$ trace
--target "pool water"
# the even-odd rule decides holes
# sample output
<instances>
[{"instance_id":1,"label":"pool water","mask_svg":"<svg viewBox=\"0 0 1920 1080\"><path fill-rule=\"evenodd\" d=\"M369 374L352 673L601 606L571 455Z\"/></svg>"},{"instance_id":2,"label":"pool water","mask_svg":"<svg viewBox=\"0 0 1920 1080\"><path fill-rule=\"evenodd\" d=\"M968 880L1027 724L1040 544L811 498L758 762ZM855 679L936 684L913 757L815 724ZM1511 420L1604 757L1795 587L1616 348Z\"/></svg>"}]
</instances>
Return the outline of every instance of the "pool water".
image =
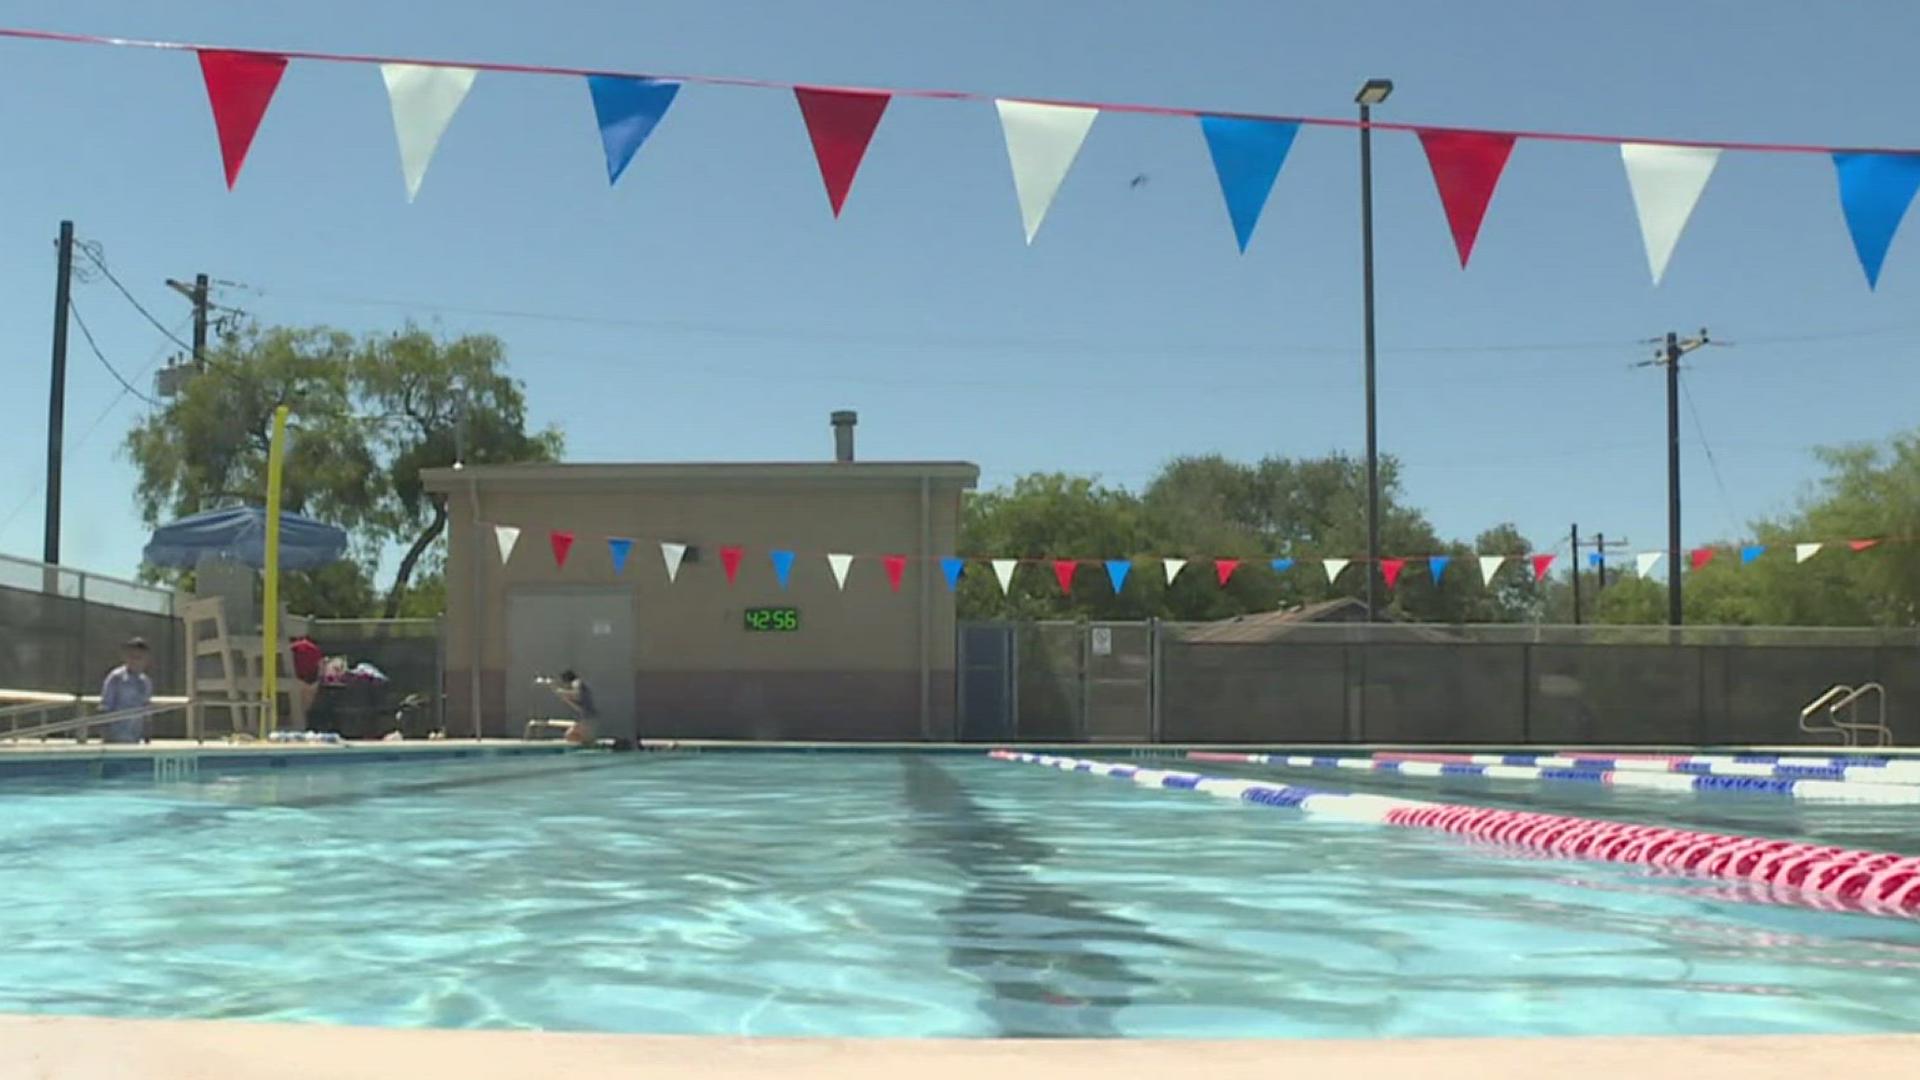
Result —
<instances>
[{"instance_id":1,"label":"pool water","mask_svg":"<svg viewBox=\"0 0 1920 1080\"><path fill-rule=\"evenodd\" d=\"M0 937L0 1012L223 1018L379 1025L761 1035L1190 1037L1861 1032L1920 1031L1920 924L1731 901L1708 885L1615 866L1512 857L1446 836L1309 819L1295 813L966 756L749 754L592 756L555 760L297 771L164 785L141 781L0 786L0 883L11 931ZM1324 776L1315 785L1339 790L1357 778ZM1802 813L1772 803L1750 814Z\"/></svg>"}]
</instances>

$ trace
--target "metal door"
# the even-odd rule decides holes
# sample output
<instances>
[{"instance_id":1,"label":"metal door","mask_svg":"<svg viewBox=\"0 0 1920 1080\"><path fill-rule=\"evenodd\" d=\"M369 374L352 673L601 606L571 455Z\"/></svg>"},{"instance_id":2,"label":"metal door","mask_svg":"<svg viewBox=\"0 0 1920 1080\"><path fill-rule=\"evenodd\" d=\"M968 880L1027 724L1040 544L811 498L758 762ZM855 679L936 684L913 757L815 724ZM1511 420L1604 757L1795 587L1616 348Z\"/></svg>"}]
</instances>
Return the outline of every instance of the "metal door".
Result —
<instances>
[{"instance_id":1,"label":"metal door","mask_svg":"<svg viewBox=\"0 0 1920 1080\"><path fill-rule=\"evenodd\" d=\"M543 587L515 589L507 597L508 684L507 689L509 732L516 735L527 719L569 715L547 688L536 686L534 680L572 667L590 686L598 714L596 737L632 738L636 730L634 710L634 604L631 592L603 587Z\"/></svg>"},{"instance_id":2,"label":"metal door","mask_svg":"<svg viewBox=\"0 0 1920 1080\"><path fill-rule=\"evenodd\" d=\"M1145 623L1093 623L1084 629L1084 737L1089 742L1146 742L1152 740L1153 688L1152 627Z\"/></svg>"},{"instance_id":3,"label":"metal door","mask_svg":"<svg viewBox=\"0 0 1920 1080\"><path fill-rule=\"evenodd\" d=\"M1015 733L1014 627L1003 623L962 623L958 635L959 654L958 739L967 742L989 742L1010 740Z\"/></svg>"}]
</instances>

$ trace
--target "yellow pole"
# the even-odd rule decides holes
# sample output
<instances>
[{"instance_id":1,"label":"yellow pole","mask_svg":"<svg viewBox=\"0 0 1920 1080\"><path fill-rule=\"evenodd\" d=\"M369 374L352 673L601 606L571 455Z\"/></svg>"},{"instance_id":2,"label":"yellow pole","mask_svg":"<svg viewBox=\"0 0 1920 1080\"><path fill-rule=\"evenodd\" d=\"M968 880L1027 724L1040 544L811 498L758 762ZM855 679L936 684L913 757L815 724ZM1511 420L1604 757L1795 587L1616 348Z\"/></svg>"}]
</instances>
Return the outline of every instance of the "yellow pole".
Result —
<instances>
[{"instance_id":1,"label":"yellow pole","mask_svg":"<svg viewBox=\"0 0 1920 1080\"><path fill-rule=\"evenodd\" d=\"M277 722L277 670L279 655L278 596L281 483L286 425L289 409L284 404L275 409L269 454L266 498L262 638L262 689L261 736L264 740Z\"/></svg>"}]
</instances>

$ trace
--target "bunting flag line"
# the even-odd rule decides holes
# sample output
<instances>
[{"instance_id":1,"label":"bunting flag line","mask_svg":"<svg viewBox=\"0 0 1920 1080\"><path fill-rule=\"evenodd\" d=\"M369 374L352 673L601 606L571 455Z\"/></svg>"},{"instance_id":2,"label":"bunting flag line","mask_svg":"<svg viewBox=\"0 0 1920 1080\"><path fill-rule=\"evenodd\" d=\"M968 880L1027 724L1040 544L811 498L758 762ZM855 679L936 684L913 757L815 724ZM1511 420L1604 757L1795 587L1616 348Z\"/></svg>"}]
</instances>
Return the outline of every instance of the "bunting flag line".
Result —
<instances>
[{"instance_id":1,"label":"bunting flag line","mask_svg":"<svg viewBox=\"0 0 1920 1080\"><path fill-rule=\"evenodd\" d=\"M1515 135L1507 133L1443 129L1421 129L1419 133L1456 246L1463 270L1467 265L1480 228L1497 183L1513 149Z\"/></svg>"},{"instance_id":2,"label":"bunting flag line","mask_svg":"<svg viewBox=\"0 0 1920 1080\"><path fill-rule=\"evenodd\" d=\"M1689 554L1690 567L1692 571L1698 572L1710 563L1715 553L1711 547L1700 547L1692 550Z\"/></svg>"},{"instance_id":3,"label":"bunting flag line","mask_svg":"<svg viewBox=\"0 0 1920 1080\"><path fill-rule=\"evenodd\" d=\"M1294 558L1282 557L1271 559L1270 566L1275 573L1284 573L1291 569L1295 564Z\"/></svg>"},{"instance_id":4,"label":"bunting flag line","mask_svg":"<svg viewBox=\"0 0 1920 1080\"><path fill-rule=\"evenodd\" d=\"M965 569L965 560L960 557L943 557L940 561L947 585L950 592L957 590Z\"/></svg>"},{"instance_id":5,"label":"bunting flag line","mask_svg":"<svg viewBox=\"0 0 1920 1080\"><path fill-rule=\"evenodd\" d=\"M1849 153L1837 152L1832 155L1836 169L1843 214L1858 257L1871 289L1877 289L1877 281L1893 238L1920 185L1920 154Z\"/></svg>"},{"instance_id":6,"label":"bunting flag line","mask_svg":"<svg viewBox=\"0 0 1920 1080\"><path fill-rule=\"evenodd\" d=\"M470 90L479 72L473 68L384 62L380 67L388 94L409 202L415 199L428 167L449 124Z\"/></svg>"},{"instance_id":7,"label":"bunting flag line","mask_svg":"<svg viewBox=\"0 0 1920 1080\"><path fill-rule=\"evenodd\" d=\"M1351 560L1344 558L1324 558L1322 562L1329 586L1334 584L1346 567L1350 564Z\"/></svg>"},{"instance_id":8,"label":"bunting flag line","mask_svg":"<svg viewBox=\"0 0 1920 1080\"><path fill-rule=\"evenodd\" d=\"M743 549L737 546L722 546L719 551L726 580L729 585L735 585L743 554Z\"/></svg>"},{"instance_id":9,"label":"bunting flag line","mask_svg":"<svg viewBox=\"0 0 1920 1080\"><path fill-rule=\"evenodd\" d=\"M783 592L789 588L793 566L796 558L795 552L788 550L774 550L769 552L769 559L775 574L778 586Z\"/></svg>"},{"instance_id":10,"label":"bunting flag line","mask_svg":"<svg viewBox=\"0 0 1920 1080\"><path fill-rule=\"evenodd\" d=\"M1451 556L1432 556L1427 560L1432 581L1437 586L1441 584L1446 569L1451 561Z\"/></svg>"},{"instance_id":11,"label":"bunting flag line","mask_svg":"<svg viewBox=\"0 0 1920 1080\"><path fill-rule=\"evenodd\" d=\"M1533 579L1536 585L1544 580L1549 572L1557 556L1549 553L1531 555L1530 557L1533 573Z\"/></svg>"},{"instance_id":12,"label":"bunting flag line","mask_svg":"<svg viewBox=\"0 0 1920 1080\"><path fill-rule=\"evenodd\" d=\"M1060 559L1053 562L1053 569L1055 577L1063 594L1071 594L1073 580L1078 564L1076 560L1066 559Z\"/></svg>"},{"instance_id":13,"label":"bunting flag line","mask_svg":"<svg viewBox=\"0 0 1920 1080\"><path fill-rule=\"evenodd\" d=\"M1748 545L1742 547L1740 555L1742 565L1750 564L1764 553L1765 549L1764 545Z\"/></svg>"},{"instance_id":14,"label":"bunting flag line","mask_svg":"<svg viewBox=\"0 0 1920 1080\"><path fill-rule=\"evenodd\" d=\"M1297 123L1205 114L1199 119L1241 253L1245 252L1275 182L1301 125Z\"/></svg>"},{"instance_id":15,"label":"bunting flag line","mask_svg":"<svg viewBox=\"0 0 1920 1080\"><path fill-rule=\"evenodd\" d=\"M1112 559L1105 563L1113 593L1117 595L1122 593L1127 579L1130 573L1132 565L1130 560Z\"/></svg>"},{"instance_id":16,"label":"bunting flag line","mask_svg":"<svg viewBox=\"0 0 1920 1080\"><path fill-rule=\"evenodd\" d=\"M575 539L573 532L557 530L549 530L549 536L550 546L557 568L564 569L569 554Z\"/></svg>"},{"instance_id":17,"label":"bunting flag line","mask_svg":"<svg viewBox=\"0 0 1920 1080\"><path fill-rule=\"evenodd\" d=\"M869 144L892 97L886 93L796 86L793 90L812 144L834 217L838 218Z\"/></svg>"},{"instance_id":18,"label":"bunting flag line","mask_svg":"<svg viewBox=\"0 0 1920 1080\"><path fill-rule=\"evenodd\" d=\"M837 586L840 590L844 590L847 578L853 559L852 554L834 553L829 553L826 557Z\"/></svg>"},{"instance_id":19,"label":"bunting flag line","mask_svg":"<svg viewBox=\"0 0 1920 1080\"><path fill-rule=\"evenodd\" d=\"M1864 551L1877 545L1880 541L1872 539L1849 540L1848 545L1851 550L1855 552L1859 552Z\"/></svg>"},{"instance_id":20,"label":"bunting flag line","mask_svg":"<svg viewBox=\"0 0 1920 1080\"><path fill-rule=\"evenodd\" d=\"M670 584L675 582L687 550L687 545L682 543L662 542L660 548L668 579Z\"/></svg>"},{"instance_id":21,"label":"bunting flag line","mask_svg":"<svg viewBox=\"0 0 1920 1080\"><path fill-rule=\"evenodd\" d=\"M1508 556L1495 555L1479 557L1479 564L1483 584L1490 585L1498 572L1507 561Z\"/></svg>"},{"instance_id":22,"label":"bunting flag line","mask_svg":"<svg viewBox=\"0 0 1920 1080\"><path fill-rule=\"evenodd\" d=\"M273 54L216 50L199 50L198 57L215 126L227 184L230 190L234 187L252 142L288 65L287 57Z\"/></svg>"},{"instance_id":23,"label":"bunting flag line","mask_svg":"<svg viewBox=\"0 0 1920 1080\"><path fill-rule=\"evenodd\" d=\"M1406 560L1401 558L1382 558L1379 565L1388 592L1393 592L1406 564Z\"/></svg>"},{"instance_id":24,"label":"bunting flag line","mask_svg":"<svg viewBox=\"0 0 1920 1080\"><path fill-rule=\"evenodd\" d=\"M674 101L681 84L652 79L610 75L590 75L586 78L604 151L610 185L615 184L640 147L654 130Z\"/></svg>"},{"instance_id":25,"label":"bunting flag line","mask_svg":"<svg viewBox=\"0 0 1920 1080\"><path fill-rule=\"evenodd\" d=\"M1000 118L1027 241L1030 246L1098 114L1099 109L998 98L995 103Z\"/></svg>"},{"instance_id":26,"label":"bunting flag line","mask_svg":"<svg viewBox=\"0 0 1920 1080\"><path fill-rule=\"evenodd\" d=\"M906 556L894 554L882 556L882 564L892 591L897 593L901 590L904 572L908 561Z\"/></svg>"},{"instance_id":27,"label":"bunting flag line","mask_svg":"<svg viewBox=\"0 0 1920 1080\"><path fill-rule=\"evenodd\" d=\"M1009 593L1013 574L1018 565L1018 560L1012 559L995 559L990 562L994 573L1004 597Z\"/></svg>"},{"instance_id":28,"label":"bunting flag line","mask_svg":"<svg viewBox=\"0 0 1920 1080\"><path fill-rule=\"evenodd\" d=\"M1815 541L1814 543L1796 543L1795 548L1795 557L1796 563L1803 563L1816 554L1824 545Z\"/></svg>"},{"instance_id":29,"label":"bunting flag line","mask_svg":"<svg viewBox=\"0 0 1920 1080\"><path fill-rule=\"evenodd\" d=\"M1168 558L1163 560L1163 567L1167 586L1171 586L1187 564L1187 560L1183 558Z\"/></svg>"},{"instance_id":30,"label":"bunting flag line","mask_svg":"<svg viewBox=\"0 0 1920 1080\"><path fill-rule=\"evenodd\" d=\"M1227 586L1230 580L1240 564L1240 559L1217 559L1214 563L1219 586L1223 588Z\"/></svg>"},{"instance_id":31,"label":"bunting flag line","mask_svg":"<svg viewBox=\"0 0 1920 1080\"><path fill-rule=\"evenodd\" d=\"M610 558L616 576L622 575L629 559L635 541L629 538L611 537L607 540Z\"/></svg>"},{"instance_id":32,"label":"bunting flag line","mask_svg":"<svg viewBox=\"0 0 1920 1080\"><path fill-rule=\"evenodd\" d=\"M1661 560L1664 556L1663 552L1655 551L1639 552L1636 557L1636 575L1643 578L1648 576L1651 571Z\"/></svg>"},{"instance_id":33,"label":"bunting flag line","mask_svg":"<svg viewBox=\"0 0 1920 1080\"><path fill-rule=\"evenodd\" d=\"M521 532L520 528L510 525L496 525L493 530L499 551L501 561L503 565L509 561Z\"/></svg>"},{"instance_id":34,"label":"bunting flag line","mask_svg":"<svg viewBox=\"0 0 1920 1080\"><path fill-rule=\"evenodd\" d=\"M1679 238L1714 169L1721 152L1718 148L1678 146L1641 143L1623 143L1620 148L1630 187L1654 284L1660 283Z\"/></svg>"}]
</instances>

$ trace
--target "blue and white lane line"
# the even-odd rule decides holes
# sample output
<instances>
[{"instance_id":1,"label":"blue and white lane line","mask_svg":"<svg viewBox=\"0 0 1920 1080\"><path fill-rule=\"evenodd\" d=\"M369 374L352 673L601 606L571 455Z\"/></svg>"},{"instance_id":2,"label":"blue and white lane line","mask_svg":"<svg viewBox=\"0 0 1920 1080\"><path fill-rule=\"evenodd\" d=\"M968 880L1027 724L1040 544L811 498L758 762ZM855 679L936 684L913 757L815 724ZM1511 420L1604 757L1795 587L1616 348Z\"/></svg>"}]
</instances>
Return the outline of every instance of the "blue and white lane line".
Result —
<instances>
[{"instance_id":1,"label":"blue and white lane line","mask_svg":"<svg viewBox=\"0 0 1920 1080\"><path fill-rule=\"evenodd\" d=\"M1920 784L1920 761L1889 761L1881 758L1754 755L1613 755L1564 752L1549 754L1451 754L1408 752L1379 752L1372 755L1375 760L1455 762L1469 764L1535 766L1551 768L1597 769L1605 771L1679 773L1698 775L1739 776L1790 779L1853 781L1886 784Z\"/></svg>"},{"instance_id":2,"label":"blue and white lane line","mask_svg":"<svg viewBox=\"0 0 1920 1080\"><path fill-rule=\"evenodd\" d=\"M1260 805L1298 809L1304 813L1347 821L1377 824L1387 823L1389 812L1431 805L1422 801L1366 794L1328 793L1284 784L1209 776L1184 771L1152 769L1134 765L1105 763L1033 753L997 750L988 755L999 760L1041 765L1069 772L1078 772L1128 780L1139 786L1192 791Z\"/></svg>"},{"instance_id":3,"label":"blue and white lane line","mask_svg":"<svg viewBox=\"0 0 1920 1080\"><path fill-rule=\"evenodd\" d=\"M1920 786L1866 783L1855 781L1709 775L1458 762L1289 755L1231 754L1195 751L1188 754L1190 760L1383 773L1429 778L1462 777L1533 782L1547 784L1578 784L1679 794L1719 792L1768 795L1799 800L1884 805L1920 805Z\"/></svg>"}]
</instances>

